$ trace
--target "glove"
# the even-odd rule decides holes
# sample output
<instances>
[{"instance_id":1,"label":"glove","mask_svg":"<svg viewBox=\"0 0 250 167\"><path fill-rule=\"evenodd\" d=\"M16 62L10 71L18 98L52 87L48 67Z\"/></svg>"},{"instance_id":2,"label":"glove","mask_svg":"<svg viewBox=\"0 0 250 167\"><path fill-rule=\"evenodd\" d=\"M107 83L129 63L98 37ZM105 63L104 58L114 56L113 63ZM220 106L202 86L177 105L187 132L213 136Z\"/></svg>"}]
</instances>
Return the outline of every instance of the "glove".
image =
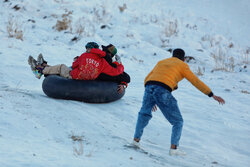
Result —
<instances>
[{"instance_id":1,"label":"glove","mask_svg":"<svg viewBox=\"0 0 250 167\"><path fill-rule=\"evenodd\" d=\"M117 91L119 94L123 93L126 88L125 85L121 84L119 86L118 84Z\"/></svg>"},{"instance_id":2,"label":"glove","mask_svg":"<svg viewBox=\"0 0 250 167\"><path fill-rule=\"evenodd\" d=\"M119 63L120 64L121 64L121 60L120 56L116 55L115 56L115 61Z\"/></svg>"}]
</instances>

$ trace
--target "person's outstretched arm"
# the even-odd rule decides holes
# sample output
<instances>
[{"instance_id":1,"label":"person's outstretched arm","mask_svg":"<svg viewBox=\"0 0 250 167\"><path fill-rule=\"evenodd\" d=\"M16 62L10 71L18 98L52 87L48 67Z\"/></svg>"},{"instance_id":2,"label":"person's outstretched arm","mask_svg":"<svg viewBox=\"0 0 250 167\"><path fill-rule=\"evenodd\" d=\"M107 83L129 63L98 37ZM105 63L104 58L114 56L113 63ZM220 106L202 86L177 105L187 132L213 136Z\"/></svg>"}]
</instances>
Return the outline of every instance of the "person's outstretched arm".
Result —
<instances>
[{"instance_id":1,"label":"person's outstretched arm","mask_svg":"<svg viewBox=\"0 0 250 167\"><path fill-rule=\"evenodd\" d=\"M214 95L213 93L208 86L201 81L190 69L188 65L185 66L184 74L185 78L189 81L197 88L202 92L205 94L206 94L210 97L214 97L212 98L220 103L218 104L225 104L225 100L219 96Z\"/></svg>"}]
</instances>

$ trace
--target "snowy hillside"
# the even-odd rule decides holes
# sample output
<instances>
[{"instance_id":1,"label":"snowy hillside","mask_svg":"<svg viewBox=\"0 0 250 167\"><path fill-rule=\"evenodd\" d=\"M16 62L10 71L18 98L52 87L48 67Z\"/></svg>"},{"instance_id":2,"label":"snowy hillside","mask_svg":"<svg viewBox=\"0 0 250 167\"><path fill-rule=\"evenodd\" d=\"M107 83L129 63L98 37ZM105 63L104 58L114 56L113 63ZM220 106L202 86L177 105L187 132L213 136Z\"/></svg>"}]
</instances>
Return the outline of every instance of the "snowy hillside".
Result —
<instances>
[{"instance_id":1,"label":"snowy hillside","mask_svg":"<svg viewBox=\"0 0 250 167\"><path fill-rule=\"evenodd\" d=\"M104 1L96 0L34 0L30 1L20 0L1 0L0 6L0 167L119 167L202 167L247 167L250 163L250 72L249 68L250 38L250 2L246 0L220 0L216 1L202 0L198 1L192 0L143 0L130 0L124 1L108 0ZM41 52L50 65L63 63L70 66L74 57L79 55L85 51L84 45L90 41L94 41L101 45L113 44L117 47L126 71L131 77L131 82L126 90L125 96L120 100L106 104L91 104L68 100L58 100L47 97L42 90L43 77L39 80L34 77L27 62L29 54L36 58ZM173 157L168 154L170 143L171 127L159 110L153 114L153 118L145 129L141 144L145 152L135 150L123 147L132 141L138 112L141 106L144 89L143 83L145 77L158 61L172 56L168 50L175 48L183 48L187 56L191 56L195 59L189 62L190 67L212 90L215 94L224 98L226 102L225 106L220 106L217 102L201 93L186 80L180 81L178 90L173 93L177 100L184 119L183 133L180 143L181 148L188 154L183 157Z\"/></svg>"}]
</instances>

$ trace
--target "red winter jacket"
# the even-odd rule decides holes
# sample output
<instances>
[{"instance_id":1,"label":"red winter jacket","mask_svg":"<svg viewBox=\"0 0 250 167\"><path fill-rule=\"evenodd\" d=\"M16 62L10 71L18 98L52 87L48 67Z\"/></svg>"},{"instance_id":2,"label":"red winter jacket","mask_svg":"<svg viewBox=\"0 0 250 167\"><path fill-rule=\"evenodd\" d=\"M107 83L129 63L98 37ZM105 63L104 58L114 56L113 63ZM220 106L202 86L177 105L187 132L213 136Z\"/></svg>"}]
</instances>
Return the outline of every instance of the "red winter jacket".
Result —
<instances>
[{"instance_id":1,"label":"red winter jacket","mask_svg":"<svg viewBox=\"0 0 250 167\"><path fill-rule=\"evenodd\" d=\"M94 48L88 53L83 53L77 60L73 62L72 67L71 75L73 79L82 80L94 80L98 77L100 73L104 73L111 76L116 76L121 74L124 70L124 66L121 64L118 65L117 68L111 67L103 57L105 57L106 53L103 51L99 49Z\"/></svg>"}]
</instances>

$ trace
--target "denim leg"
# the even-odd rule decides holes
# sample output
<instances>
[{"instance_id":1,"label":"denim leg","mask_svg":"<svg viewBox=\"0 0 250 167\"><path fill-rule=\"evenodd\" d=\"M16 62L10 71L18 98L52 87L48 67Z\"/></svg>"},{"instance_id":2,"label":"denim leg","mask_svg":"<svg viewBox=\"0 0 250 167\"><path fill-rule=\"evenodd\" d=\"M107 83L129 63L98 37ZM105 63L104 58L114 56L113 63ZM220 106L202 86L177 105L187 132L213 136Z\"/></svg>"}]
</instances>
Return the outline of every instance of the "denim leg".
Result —
<instances>
[{"instance_id":1,"label":"denim leg","mask_svg":"<svg viewBox=\"0 0 250 167\"><path fill-rule=\"evenodd\" d=\"M134 137L135 138L140 139L143 133L143 130L147 125L149 121L152 117L152 109L155 104L156 104L153 95L153 90L151 85L147 85L149 86L146 86L143 99L143 103L139 113L138 112L138 117L137 121L136 126Z\"/></svg>"},{"instance_id":2,"label":"denim leg","mask_svg":"<svg viewBox=\"0 0 250 167\"><path fill-rule=\"evenodd\" d=\"M181 114L176 100L169 91L161 87L159 87L155 92L155 97L156 103L160 109L166 119L170 122L173 127L172 126L171 144L177 145L178 146L182 131L183 123L183 119Z\"/></svg>"}]
</instances>

